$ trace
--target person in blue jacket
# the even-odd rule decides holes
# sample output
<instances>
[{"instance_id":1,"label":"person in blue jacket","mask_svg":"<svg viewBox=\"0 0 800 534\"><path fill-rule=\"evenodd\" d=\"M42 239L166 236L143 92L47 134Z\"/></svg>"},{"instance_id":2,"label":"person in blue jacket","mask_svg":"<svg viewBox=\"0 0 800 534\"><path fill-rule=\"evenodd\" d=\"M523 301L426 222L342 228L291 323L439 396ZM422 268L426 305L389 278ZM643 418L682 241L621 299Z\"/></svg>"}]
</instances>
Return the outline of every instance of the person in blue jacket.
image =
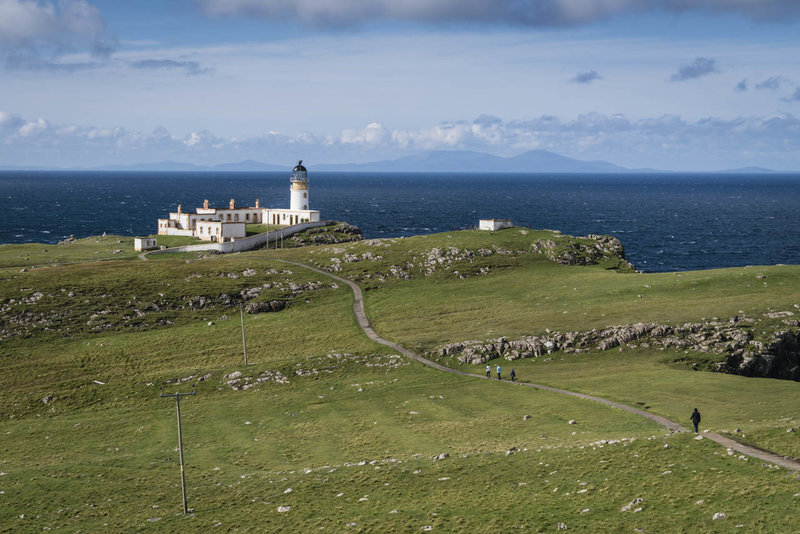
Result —
<instances>
[{"instance_id":1,"label":"person in blue jacket","mask_svg":"<svg viewBox=\"0 0 800 534\"><path fill-rule=\"evenodd\" d=\"M515 380L516 374L514 369L512 368L510 372L510 378L512 382L512 384Z\"/></svg>"},{"instance_id":2,"label":"person in blue jacket","mask_svg":"<svg viewBox=\"0 0 800 534\"><path fill-rule=\"evenodd\" d=\"M500 365L497 365L496 367L496 371L498 380L501 380L501 373L502 369Z\"/></svg>"}]
</instances>

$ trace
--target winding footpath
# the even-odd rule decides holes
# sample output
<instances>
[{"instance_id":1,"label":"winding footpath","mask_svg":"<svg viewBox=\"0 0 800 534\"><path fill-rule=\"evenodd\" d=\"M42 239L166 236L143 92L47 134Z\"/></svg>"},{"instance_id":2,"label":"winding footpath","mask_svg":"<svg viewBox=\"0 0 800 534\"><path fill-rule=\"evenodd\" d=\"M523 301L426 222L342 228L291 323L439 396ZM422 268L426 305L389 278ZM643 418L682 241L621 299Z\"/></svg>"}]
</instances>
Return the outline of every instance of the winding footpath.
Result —
<instances>
[{"instance_id":1,"label":"winding footpath","mask_svg":"<svg viewBox=\"0 0 800 534\"><path fill-rule=\"evenodd\" d=\"M444 372L486 380L483 375L468 373L460 370L447 367L416 354L409 350L379 336L373 328L366 315L363 294L360 288L355 282L314 267L298 262L274 258L269 258L312 271L346 284L352 289L354 296L353 311L359 326L371 340L392 348L400 353L425 365ZM567 395L597 402L610 406L644 417L667 429L672 433L681 432L688 432L687 428L672 420L626 405L595 396L527 382L511 382L507 379L502 381L516 386L529 387L545 391ZM784 468L793 471L800 471L800 461L744 444L713 432L702 432L702 436L737 452Z\"/></svg>"}]
</instances>

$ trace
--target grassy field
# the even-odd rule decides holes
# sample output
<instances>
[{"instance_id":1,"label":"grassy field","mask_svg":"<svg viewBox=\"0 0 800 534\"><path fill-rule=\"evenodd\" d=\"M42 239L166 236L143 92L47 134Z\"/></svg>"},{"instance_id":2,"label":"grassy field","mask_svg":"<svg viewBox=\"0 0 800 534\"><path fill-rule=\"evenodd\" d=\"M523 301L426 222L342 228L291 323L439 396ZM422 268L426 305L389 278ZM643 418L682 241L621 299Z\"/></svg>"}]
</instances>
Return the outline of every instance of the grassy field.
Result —
<instances>
[{"instance_id":1,"label":"grassy field","mask_svg":"<svg viewBox=\"0 0 800 534\"><path fill-rule=\"evenodd\" d=\"M134 237L104 236L80 239L68 244L24 244L0 245L0 269L7 268L30 268L47 265L96 261L112 259L131 259L136 257L136 253L133 249Z\"/></svg>"},{"instance_id":2,"label":"grassy field","mask_svg":"<svg viewBox=\"0 0 800 534\"><path fill-rule=\"evenodd\" d=\"M632 273L610 255L589 266L558 265L530 247L538 240L554 240L559 253L570 241L554 233L516 230L493 233L459 232L405 239L338 244L227 255L181 254L143 263L115 238L91 238L69 245L0 246L2 324L0 391L0 531L224 531L551 532L566 524L570 531L729 532L788 532L800 530L796 513L799 476L730 454L712 442L686 434L672 435L638 416L590 402L518 386L445 374L406 360L365 338L352 317L352 292L323 276L275 260L286 257L333 269L365 286L368 313L379 333L413 349L431 349L445 342L592 328L645 320L669 323L788 309L798 302L798 267L786 266L645 275ZM690 410L697 405L705 417L701 427L729 433L762 447L799 457L797 412L797 383L694 371L679 362L683 353L630 348L510 362L521 379L604 396L688 423ZM190 516L182 515L174 401L158 397L161 391L197 391L181 404ZM238 305L284 301L283 311L244 315L249 365L244 366ZM482 371L447 357L442 363ZM430 269L431 249L444 251ZM56 261L51 249L71 251Z\"/></svg>"},{"instance_id":3,"label":"grassy field","mask_svg":"<svg viewBox=\"0 0 800 534\"><path fill-rule=\"evenodd\" d=\"M246 224L246 232L248 236L273 231L284 227L287 225L279 225L271 224L273 225L265 224Z\"/></svg>"}]
</instances>

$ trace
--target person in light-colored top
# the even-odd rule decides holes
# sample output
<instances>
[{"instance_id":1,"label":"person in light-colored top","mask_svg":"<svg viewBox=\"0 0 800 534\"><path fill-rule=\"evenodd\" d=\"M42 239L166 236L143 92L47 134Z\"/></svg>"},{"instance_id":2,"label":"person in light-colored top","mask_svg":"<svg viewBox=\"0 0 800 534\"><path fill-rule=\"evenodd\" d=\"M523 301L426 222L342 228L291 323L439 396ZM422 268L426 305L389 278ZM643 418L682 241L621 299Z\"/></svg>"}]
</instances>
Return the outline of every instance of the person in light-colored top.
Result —
<instances>
[{"instance_id":1,"label":"person in light-colored top","mask_svg":"<svg viewBox=\"0 0 800 534\"><path fill-rule=\"evenodd\" d=\"M487 364L486 367L486 377L489 378L490 378L491 372L491 368L490 364Z\"/></svg>"},{"instance_id":2,"label":"person in light-colored top","mask_svg":"<svg viewBox=\"0 0 800 534\"><path fill-rule=\"evenodd\" d=\"M501 373L502 369L500 365L497 365L496 367L496 371L498 380L501 380Z\"/></svg>"}]
</instances>

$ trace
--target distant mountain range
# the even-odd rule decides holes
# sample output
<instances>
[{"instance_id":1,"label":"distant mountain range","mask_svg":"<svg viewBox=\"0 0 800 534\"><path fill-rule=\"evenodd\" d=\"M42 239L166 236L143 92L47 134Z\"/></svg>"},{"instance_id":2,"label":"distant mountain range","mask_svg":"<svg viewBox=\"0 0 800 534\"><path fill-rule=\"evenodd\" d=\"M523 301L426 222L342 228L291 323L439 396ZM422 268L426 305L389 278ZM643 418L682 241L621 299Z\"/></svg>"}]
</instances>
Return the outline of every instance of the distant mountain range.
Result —
<instances>
[{"instance_id":1,"label":"distant mountain range","mask_svg":"<svg viewBox=\"0 0 800 534\"><path fill-rule=\"evenodd\" d=\"M641 173L672 172L653 169L630 169L605 161L596 160L588 161L571 158L544 150L533 150L511 157L502 157L476 151L430 151L395 159L364 163L331 164L315 163L311 165L315 171L362 172L455 172L564 173L621 173L634 172ZM276 165L252 160L208 166L168 161L127 165L112 165L74 170L148 171L239 172L288 172L294 164ZM744 167L717 172L733 174L764 174L784 172L760 167ZM0 166L0 169L19 170L24 168ZM39 170L58 170L53 168Z\"/></svg>"},{"instance_id":2,"label":"distant mountain range","mask_svg":"<svg viewBox=\"0 0 800 534\"><path fill-rule=\"evenodd\" d=\"M426 152L397 159L357 164L326 164L314 165L318 170L338 171L443 172L552 172L556 173L589 172L603 172L608 173L627 172L627 169L605 161L584 161L566 157L555 153L543 150L532 150L513 157L501 157L475 151L438 151Z\"/></svg>"}]
</instances>

